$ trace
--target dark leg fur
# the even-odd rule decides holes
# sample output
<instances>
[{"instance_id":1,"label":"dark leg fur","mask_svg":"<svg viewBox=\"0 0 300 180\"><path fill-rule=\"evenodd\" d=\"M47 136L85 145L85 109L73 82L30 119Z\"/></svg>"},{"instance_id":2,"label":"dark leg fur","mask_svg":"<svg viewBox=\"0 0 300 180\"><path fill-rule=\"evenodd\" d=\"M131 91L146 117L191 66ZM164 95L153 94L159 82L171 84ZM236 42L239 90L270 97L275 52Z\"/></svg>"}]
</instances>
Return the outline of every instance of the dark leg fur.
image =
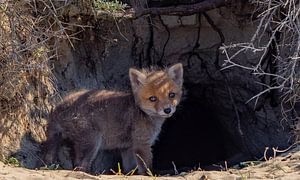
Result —
<instances>
[{"instance_id":1,"label":"dark leg fur","mask_svg":"<svg viewBox=\"0 0 300 180\"><path fill-rule=\"evenodd\" d=\"M86 172L90 172L91 166L99 150L100 146L97 142L91 141L89 142L83 142L85 143L76 142L75 146L75 168Z\"/></svg>"},{"instance_id":2,"label":"dark leg fur","mask_svg":"<svg viewBox=\"0 0 300 180\"><path fill-rule=\"evenodd\" d=\"M61 144L61 133L55 133L50 135L49 135L47 140L46 141L43 145L44 159L46 164L49 165L54 163L58 163L58 151Z\"/></svg>"},{"instance_id":3,"label":"dark leg fur","mask_svg":"<svg viewBox=\"0 0 300 180\"><path fill-rule=\"evenodd\" d=\"M151 171L152 169L152 157L151 146L146 144L146 145L138 147L136 147L134 151L137 156L138 172L140 174L147 175L149 170Z\"/></svg>"},{"instance_id":4,"label":"dark leg fur","mask_svg":"<svg viewBox=\"0 0 300 180\"><path fill-rule=\"evenodd\" d=\"M121 151L122 161L123 168L126 174L127 173L128 173L133 170L137 167L137 159L135 154L132 148L128 148L130 149L125 149Z\"/></svg>"}]
</instances>

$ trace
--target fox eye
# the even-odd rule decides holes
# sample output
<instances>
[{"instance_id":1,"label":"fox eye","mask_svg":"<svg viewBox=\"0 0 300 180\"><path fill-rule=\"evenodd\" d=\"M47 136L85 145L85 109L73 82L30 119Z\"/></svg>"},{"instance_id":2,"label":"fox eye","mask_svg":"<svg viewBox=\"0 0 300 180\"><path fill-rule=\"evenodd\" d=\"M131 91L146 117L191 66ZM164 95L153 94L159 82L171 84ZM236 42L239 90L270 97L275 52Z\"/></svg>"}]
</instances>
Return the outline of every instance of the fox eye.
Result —
<instances>
[{"instance_id":1,"label":"fox eye","mask_svg":"<svg viewBox=\"0 0 300 180\"><path fill-rule=\"evenodd\" d=\"M174 98L175 97L175 93L171 92L169 94L169 98Z\"/></svg>"},{"instance_id":2,"label":"fox eye","mask_svg":"<svg viewBox=\"0 0 300 180\"><path fill-rule=\"evenodd\" d=\"M155 102L157 99L157 97L155 96L150 96L149 99L151 102Z\"/></svg>"}]
</instances>

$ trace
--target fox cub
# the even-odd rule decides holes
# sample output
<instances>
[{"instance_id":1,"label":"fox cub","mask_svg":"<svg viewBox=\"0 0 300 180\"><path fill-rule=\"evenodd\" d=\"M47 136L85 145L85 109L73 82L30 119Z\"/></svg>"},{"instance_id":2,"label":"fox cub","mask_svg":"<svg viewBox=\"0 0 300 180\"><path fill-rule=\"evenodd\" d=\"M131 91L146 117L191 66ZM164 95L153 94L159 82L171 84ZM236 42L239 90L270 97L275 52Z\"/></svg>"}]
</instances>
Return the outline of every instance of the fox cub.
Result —
<instances>
[{"instance_id":1,"label":"fox cub","mask_svg":"<svg viewBox=\"0 0 300 180\"><path fill-rule=\"evenodd\" d=\"M100 148L101 150L119 149L121 153L123 169L128 172L138 166L138 174L146 174L147 168L152 168L152 156L151 147L154 143L166 118L170 117L174 113L182 95L183 73L182 64L178 63L164 70L155 70L151 71L145 70L140 71L132 68L129 71L129 75L132 89L132 93L101 90L84 90L67 95L64 99L49 116L49 121L47 129L47 139L44 145L46 152L45 159L46 163L53 163L57 160L58 150L63 140L70 140L74 146L74 166L84 171L88 171Z\"/></svg>"}]
</instances>

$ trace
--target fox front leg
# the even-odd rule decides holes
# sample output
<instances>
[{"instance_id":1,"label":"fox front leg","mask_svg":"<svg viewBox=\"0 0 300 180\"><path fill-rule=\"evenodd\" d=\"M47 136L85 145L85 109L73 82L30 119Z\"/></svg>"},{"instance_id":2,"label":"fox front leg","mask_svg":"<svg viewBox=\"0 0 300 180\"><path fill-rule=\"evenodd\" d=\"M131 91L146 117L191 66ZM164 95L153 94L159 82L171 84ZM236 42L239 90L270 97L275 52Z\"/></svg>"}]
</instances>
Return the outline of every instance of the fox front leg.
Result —
<instances>
[{"instance_id":1,"label":"fox front leg","mask_svg":"<svg viewBox=\"0 0 300 180\"><path fill-rule=\"evenodd\" d=\"M152 167L152 158L151 145L147 145L149 144L143 146L137 147L136 147L134 151L136 155L136 159L138 167L138 173L141 174L146 175L150 173L151 173Z\"/></svg>"},{"instance_id":2,"label":"fox front leg","mask_svg":"<svg viewBox=\"0 0 300 180\"><path fill-rule=\"evenodd\" d=\"M123 168L126 174L127 173L128 173L136 168L137 164L137 158L132 148L129 148L121 151L122 161Z\"/></svg>"}]
</instances>

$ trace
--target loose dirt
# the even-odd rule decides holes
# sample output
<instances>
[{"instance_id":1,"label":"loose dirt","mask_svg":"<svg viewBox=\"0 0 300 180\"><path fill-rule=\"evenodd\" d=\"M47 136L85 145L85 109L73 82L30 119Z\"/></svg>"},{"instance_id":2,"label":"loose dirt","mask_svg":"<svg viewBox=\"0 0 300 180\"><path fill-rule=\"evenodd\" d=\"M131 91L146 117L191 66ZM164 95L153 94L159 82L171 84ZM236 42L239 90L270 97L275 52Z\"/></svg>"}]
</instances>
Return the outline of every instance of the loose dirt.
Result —
<instances>
[{"instance_id":1,"label":"loose dirt","mask_svg":"<svg viewBox=\"0 0 300 180\"><path fill-rule=\"evenodd\" d=\"M175 180L185 179L190 180L228 180L261 179L269 179L300 180L300 145L291 150L267 161L251 166L241 169L231 169L231 168L226 171L196 171L188 173L182 173L176 176L167 176L155 177L134 175L134 176L105 175L94 176L81 172L76 171L60 170L31 170L23 168L18 167L14 167L10 165L6 165L0 162L0 179L18 179L22 180L55 179L94 179L96 180L101 179L114 180L121 179L138 180L142 179Z\"/></svg>"}]
</instances>

